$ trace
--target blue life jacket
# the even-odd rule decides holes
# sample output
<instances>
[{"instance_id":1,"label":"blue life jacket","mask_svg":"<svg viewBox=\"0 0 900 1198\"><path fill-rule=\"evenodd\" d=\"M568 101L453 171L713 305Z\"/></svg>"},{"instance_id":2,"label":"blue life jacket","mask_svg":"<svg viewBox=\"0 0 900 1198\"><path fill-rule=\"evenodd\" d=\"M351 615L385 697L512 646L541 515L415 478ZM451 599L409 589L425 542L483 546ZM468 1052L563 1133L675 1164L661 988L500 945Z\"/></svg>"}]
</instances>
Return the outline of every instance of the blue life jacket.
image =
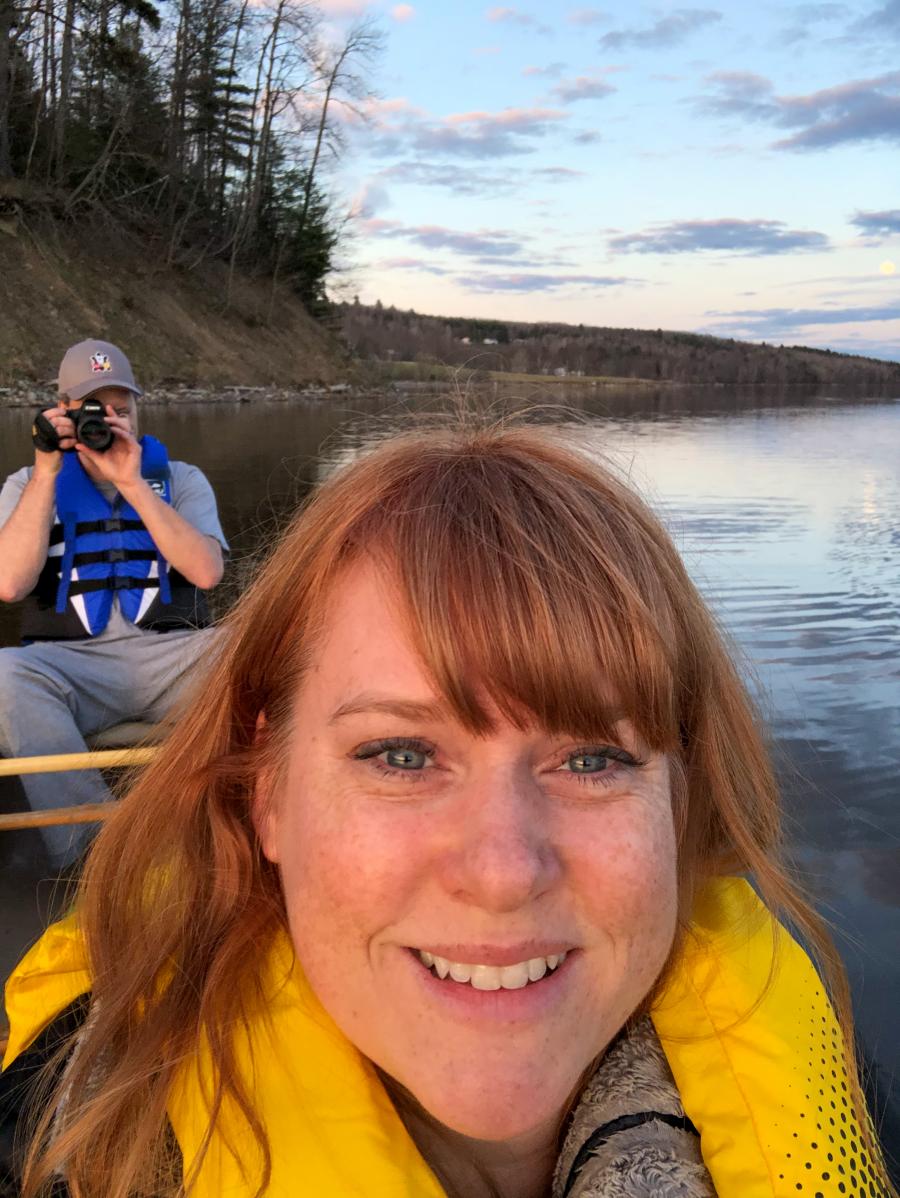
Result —
<instances>
[{"instance_id":1,"label":"blue life jacket","mask_svg":"<svg viewBox=\"0 0 900 1198\"><path fill-rule=\"evenodd\" d=\"M137 511L118 495L111 502L88 476L77 454L66 454L56 482L56 521L50 533L47 561L35 588L25 602L22 625L23 640L80 639L96 636L107 627L115 596L126 619L137 625L162 631L177 628L206 626L208 619L203 594L167 565ZM165 445L149 435L141 438L141 475L162 500L172 503L169 461Z\"/></svg>"}]
</instances>

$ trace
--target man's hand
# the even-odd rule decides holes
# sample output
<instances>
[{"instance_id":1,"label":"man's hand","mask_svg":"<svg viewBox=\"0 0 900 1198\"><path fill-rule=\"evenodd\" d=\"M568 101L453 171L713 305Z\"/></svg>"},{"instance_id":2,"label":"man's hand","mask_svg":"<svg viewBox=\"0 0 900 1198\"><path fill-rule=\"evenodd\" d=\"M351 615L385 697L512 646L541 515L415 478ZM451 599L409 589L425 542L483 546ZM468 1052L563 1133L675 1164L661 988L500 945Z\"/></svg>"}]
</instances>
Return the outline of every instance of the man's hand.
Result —
<instances>
[{"instance_id":1,"label":"man's hand","mask_svg":"<svg viewBox=\"0 0 900 1198\"><path fill-rule=\"evenodd\" d=\"M59 449L46 451L35 448L35 464L34 471L38 476L55 477L62 465L62 451L70 449L75 445L75 429L65 407L61 404L42 412L43 417L52 425L59 439Z\"/></svg>"},{"instance_id":2,"label":"man's hand","mask_svg":"<svg viewBox=\"0 0 900 1198\"><path fill-rule=\"evenodd\" d=\"M114 439L108 450L101 453L90 449L79 442L75 443L75 448L84 463L90 463L92 469L91 473L114 485L120 491L141 480L141 447L134 437L128 417L117 415L112 405L107 404L105 420L112 432Z\"/></svg>"}]
</instances>

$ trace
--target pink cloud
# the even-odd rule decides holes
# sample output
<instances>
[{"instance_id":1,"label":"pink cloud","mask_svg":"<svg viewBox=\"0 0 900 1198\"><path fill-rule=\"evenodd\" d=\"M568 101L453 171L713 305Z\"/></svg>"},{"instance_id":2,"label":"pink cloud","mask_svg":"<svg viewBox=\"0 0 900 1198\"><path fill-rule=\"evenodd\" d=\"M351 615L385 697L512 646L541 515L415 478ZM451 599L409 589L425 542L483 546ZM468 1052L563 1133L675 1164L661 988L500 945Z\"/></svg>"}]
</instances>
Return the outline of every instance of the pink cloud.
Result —
<instances>
[{"instance_id":1,"label":"pink cloud","mask_svg":"<svg viewBox=\"0 0 900 1198\"><path fill-rule=\"evenodd\" d=\"M536 124L565 119L566 114L557 109L543 108L522 109L518 108L506 108L499 112L475 111L463 113L450 114L443 119L447 125L477 124L483 127L490 126L513 130L529 130Z\"/></svg>"},{"instance_id":2,"label":"pink cloud","mask_svg":"<svg viewBox=\"0 0 900 1198\"><path fill-rule=\"evenodd\" d=\"M402 3L394 6L391 10L391 15L393 19L401 23L411 20L415 15L415 9L411 4Z\"/></svg>"}]
</instances>

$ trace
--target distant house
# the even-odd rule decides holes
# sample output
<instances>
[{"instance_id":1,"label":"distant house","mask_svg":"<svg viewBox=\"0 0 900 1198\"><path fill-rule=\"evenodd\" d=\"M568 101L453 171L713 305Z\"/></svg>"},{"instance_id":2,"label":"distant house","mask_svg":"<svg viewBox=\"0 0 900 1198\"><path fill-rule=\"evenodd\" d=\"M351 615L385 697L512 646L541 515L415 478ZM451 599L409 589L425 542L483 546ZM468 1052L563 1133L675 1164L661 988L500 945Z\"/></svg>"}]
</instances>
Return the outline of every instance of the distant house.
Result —
<instances>
[{"instance_id":1,"label":"distant house","mask_svg":"<svg viewBox=\"0 0 900 1198\"><path fill-rule=\"evenodd\" d=\"M465 336L460 339L461 344L468 345L471 343L471 339L467 336Z\"/></svg>"},{"instance_id":2,"label":"distant house","mask_svg":"<svg viewBox=\"0 0 900 1198\"><path fill-rule=\"evenodd\" d=\"M567 376L568 372L566 367L558 367L553 370L554 377L563 378Z\"/></svg>"},{"instance_id":3,"label":"distant house","mask_svg":"<svg viewBox=\"0 0 900 1198\"><path fill-rule=\"evenodd\" d=\"M495 345L499 344L498 340L493 338L486 338L482 341L484 345Z\"/></svg>"}]
</instances>

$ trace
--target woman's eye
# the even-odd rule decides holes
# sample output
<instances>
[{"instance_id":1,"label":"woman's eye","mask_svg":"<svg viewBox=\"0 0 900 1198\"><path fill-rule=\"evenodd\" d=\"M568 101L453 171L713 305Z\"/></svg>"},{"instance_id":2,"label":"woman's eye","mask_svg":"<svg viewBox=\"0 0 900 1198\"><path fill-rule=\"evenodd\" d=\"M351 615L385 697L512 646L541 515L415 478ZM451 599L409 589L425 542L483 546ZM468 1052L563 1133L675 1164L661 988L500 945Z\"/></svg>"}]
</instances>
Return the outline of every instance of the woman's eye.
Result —
<instances>
[{"instance_id":1,"label":"woman's eye","mask_svg":"<svg viewBox=\"0 0 900 1198\"><path fill-rule=\"evenodd\" d=\"M391 768L406 770L420 770L427 765L428 757L425 752L417 749L403 748L387 749L380 755L385 764Z\"/></svg>"},{"instance_id":2,"label":"woman's eye","mask_svg":"<svg viewBox=\"0 0 900 1198\"><path fill-rule=\"evenodd\" d=\"M581 774L591 774L601 772L609 766L609 758L603 754L580 752L567 757L566 765L570 772Z\"/></svg>"},{"instance_id":3,"label":"woman's eye","mask_svg":"<svg viewBox=\"0 0 900 1198\"><path fill-rule=\"evenodd\" d=\"M372 742L360 746L351 754L355 759L367 762L375 769L386 775L404 775L408 778L420 777L431 767L435 749L426 743L406 739Z\"/></svg>"},{"instance_id":4,"label":"woman's eye","mask_svg":"<svg viewBox=\"0 0 900 1198\"><path fill-rule=\"evenodd\" d=\"M566 754L554 772L573 775L576 781L606 786L614 784L624 776L628 769L640 767L644 763L625 750L615 746L599 745L577 749Z\"/></svg>"}]
</instances>

